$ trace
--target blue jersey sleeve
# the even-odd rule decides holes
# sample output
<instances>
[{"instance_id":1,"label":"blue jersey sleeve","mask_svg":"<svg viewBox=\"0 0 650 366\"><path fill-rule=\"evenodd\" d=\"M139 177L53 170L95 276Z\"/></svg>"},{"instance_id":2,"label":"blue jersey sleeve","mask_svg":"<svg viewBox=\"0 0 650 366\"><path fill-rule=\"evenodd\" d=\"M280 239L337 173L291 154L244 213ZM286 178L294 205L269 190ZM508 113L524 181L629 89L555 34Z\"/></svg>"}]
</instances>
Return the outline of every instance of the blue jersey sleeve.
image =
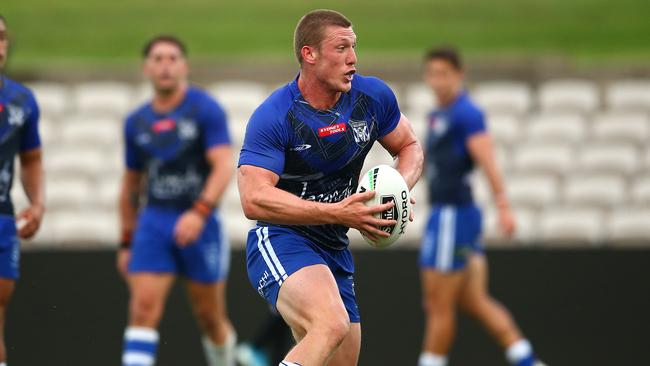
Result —
<instances>
[{"instance_id":1,"label":"blue jersey sleeve","mask_svg":"<svg viewBox=\"0 0 650 366\"><path fill-rule=\"evenodd\" d=\"M485 120L484 116L482 112L478 110L469 110L459 116L460 123L462 134L463 140L466 141L472 136L477 134L486 132L486 127Z\"/></svg>"},{"instance_id":2,"label":"blue jersey sleeve","mask_svg":"<svg viewBox=\"0 0 650 366\"><path fill-rule=\"evenodd\" d=\"M38 129L38 124L40 116L40 111L38 106L34 97L31 93L26 103L29 114L26 119L20 143L20 151L23 152L38 148L41 146L41 142Z\"/></svg>"},{"instance_id":3,"label":"blue jersey sleeve","mask_svg":"<svg viewBox=\"0 0 650 366\"><path fill-rule=\"evenodd\" d=\"M255 166L267 169L281 176L284 169L285 157L285 150L288 143L287 131L280 122L277 111L272 110L263 105L255 111L248 123L239 159L238 166L247 165Z\"/></svg>"},{"instance_id":4,"label":"blue jersey sleeve","mask_svg":"<svg viewBox=\"0 0 650 366\"><path fill-rule=\"evenodd\" d=\"M222 107L215 101L211 99L207 99L204 108L202 116L203 136L203 142L206 150L214 146L231 143L230 135L229 133L226 114Z\"/></svg>"},{"instance_id":5,"label":"blue jersey sleeve","mask_svg":"<svg viewBox=\"0 0 650 366\"><path fill-rule=\"evenodd\" d=\"M135 136L130 125L130 118L127 118L125 125L124 131L124 135L125 157L126 167L131 170L139 171L143 169L143 163L134 140Z\"/></svg>"},{"instance_id":6,"label":"blue jersey sleeve","mask_svg":"<svg viewBox=\"0 0 650 366\"><path fill-rule=\"evenodd\" d=\"M394 130L397 126L401 118L401 114L395 94L385 82L377 78L367 78L373 81L373 90L376 98L380 105L380 110L381 114L378 119L378 139L382 138Z\"/></svg>"}]
</instances>

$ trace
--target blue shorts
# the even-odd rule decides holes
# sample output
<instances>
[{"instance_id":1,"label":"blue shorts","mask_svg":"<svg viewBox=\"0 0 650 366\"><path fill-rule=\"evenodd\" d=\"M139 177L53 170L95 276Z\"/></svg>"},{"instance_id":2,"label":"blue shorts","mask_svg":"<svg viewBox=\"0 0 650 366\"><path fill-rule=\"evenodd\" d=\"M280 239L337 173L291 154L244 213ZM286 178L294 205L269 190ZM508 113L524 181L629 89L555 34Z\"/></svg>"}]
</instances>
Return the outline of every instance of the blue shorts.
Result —
<instances>
[{"instance_id":1,"label":"blue shorts","mask_svg":"<svg viewBox=\"0 0 650 366\"><path fill-rule=\"evenodd\" d=\"M465 268L469 256L474 253L483 253L483 248L480 242L482 222L481 210L474 204L456 206L452 205L434 206L429 219L423 236L419 261L421 268L431 268L441 272L459 271Z\"/></svg>"},{"instance_id":2,"label":"blue shorts","mask_svg":"<svg viewBox=\"0 0 650 366\"><path fill-rule=\"evenodd\" d=\"M16 280L19 278L20 243L18 238L15 220L12 216L0 215L0 278Z\"/></svg>"},{"instance_id":3,"label":"blue shorts","mask_svg":"<svg viewBox=\"0 0 650 366\"><path fill-rule=\"evenodd\" d=\"M172 273L181 275L195 281L203 283L212 283L224 280L228 275L230 260L230 247L223 228L217 215L211 216L206 220L204 230L197 241L183 248L179 247L174 238L174 229L177 221L184 212L180 210L156 207L146 207L139 216L131 250L131 257L128 269L129 273L149 272L160 273Z\"/></svg>"},{"instance_id":4,"label":"blue shorts","mask_svg":"<svg viewBox=\"0 0 650 366\"><path fill-rule=\"evenodd\" d=\"M327 265L335 278L341 298L349 315L350 322L360 323L360 317L354 290L354 263L349 249L339 250L326 248L316 245L306 238L286 228L267 226L258 226L249 232L247 243L247 267L249 279L252 285L265 300L274 307L276 306L278 295L283 282L290 276L302 268L313 265L320 264Z\"/></svg>"}]
</instances>

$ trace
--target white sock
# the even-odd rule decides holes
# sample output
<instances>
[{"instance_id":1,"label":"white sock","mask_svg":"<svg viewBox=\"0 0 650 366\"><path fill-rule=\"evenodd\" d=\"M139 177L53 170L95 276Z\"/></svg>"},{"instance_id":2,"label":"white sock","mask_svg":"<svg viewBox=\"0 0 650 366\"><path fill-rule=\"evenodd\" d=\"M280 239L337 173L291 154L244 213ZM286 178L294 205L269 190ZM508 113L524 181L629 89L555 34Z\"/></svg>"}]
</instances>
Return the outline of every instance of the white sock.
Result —
<instances>
[{"instance_id":1,"label":"white sock","mask_svg":"<svg viewBox=\"0 0 650 366\"><path fill-rule=\"evenodd\" d=\"M300 364L291 362L289 361L284 360L277 366L301 366Z\"/></svg>"},{"instance_id":2,"label":"white sock","mask_svg":"<svg viewBox=\"0 0 650 366\"><path fill-rule=\"evenodd\" d=\"M6 362L2 362L1 361L0 366L7 366Z\"/></svg>"},{"instance_id":3,"label":"white sock","mask_svg":"<svg viewBox=\"0 0 650 366\"><path fill-rule=\"evenodd\" d=\"M156 329L144 327L127 327L124 335L123 366L152 366L155 364L156 352L159 339L159 335Z\"/></svg>"},{"instance_id":4,"label":"white sock","mask_svg":"<svg viewBox=\"0 0 650 366\"><path fill-rule=\"evenodd\" d=\"M532 347L528 340L524 339L519 339L521 340L516 341L506 348L506 357L508 361L512 364L516 364L524 359L532 356Z\"/></svg>"},{"instance_id":5,"label":"white sock","mask_svg":"<svg viewBox=\"0 0 650 366\"><path fill-rule=\"evenodd\" d=\"M439 355L429 352L422 352L419 358L418 366L447 366L447 357L443 355Z\"/></svg>"},{"instance_id":6,"label":"white sock","mask_svg":"<svg viewBox=\"0 0 650 366\"><path fill-rule=\"evenodd\" d=\"M203 338L202 342L207 361L209 366L235 366L235 349L237 341L237 336L234 330L231 329L223 345L215 345L212 340L205 336Z\"/></svg>"}]
</instances>

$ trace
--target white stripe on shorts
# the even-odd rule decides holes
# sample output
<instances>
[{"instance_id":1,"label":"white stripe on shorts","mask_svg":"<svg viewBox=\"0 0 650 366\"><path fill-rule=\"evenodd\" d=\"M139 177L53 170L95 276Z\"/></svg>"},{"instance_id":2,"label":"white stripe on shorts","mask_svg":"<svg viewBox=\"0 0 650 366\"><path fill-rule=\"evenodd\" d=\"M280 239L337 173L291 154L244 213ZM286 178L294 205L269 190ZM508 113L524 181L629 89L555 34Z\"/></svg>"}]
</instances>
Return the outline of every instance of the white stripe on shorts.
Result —
<instances>
[{"instance_id":1,"label":"white stripe on shorts","mask_svg":"<svg viewBox=\"0 0 650 366\"><path fill-rule=\"evenodd\" d=\"M282 283L282 281L279 276L274 266L271 262L267 253L266 252L262 243L263 241L262 233L263 227L261 227L255 230L258 238L258 249L262 255L264 260L265 261L267 266L270 270L276 281L280 286Z\"/></svg>"},{"instance_id":2,"label":"white stripe on shorts","mask_svg":"<svg viewBox=\"0 0 650 366\"><path fill-rule=\"evenodd\" d=\"M276 266L283 281L288 277L288 276L286 272L278 258L272 246L268 236L268 227L264 227L263 230L265 246L270 255L271 258L273 262Z\"/></svg>"},{"instance_id":3,"label":"white stripe on shorts","mask_svg":"<svg viewBox=\"0 0 650 366\"><path fill-rule=\"evenodd\" d=\"M453 257L455 233L455 218L456 214L454 206L445 206L440 210L438 243L436 261L436 268L441 271L444 272L451 270L453 262Z\"/></svg>"}]
</instances>

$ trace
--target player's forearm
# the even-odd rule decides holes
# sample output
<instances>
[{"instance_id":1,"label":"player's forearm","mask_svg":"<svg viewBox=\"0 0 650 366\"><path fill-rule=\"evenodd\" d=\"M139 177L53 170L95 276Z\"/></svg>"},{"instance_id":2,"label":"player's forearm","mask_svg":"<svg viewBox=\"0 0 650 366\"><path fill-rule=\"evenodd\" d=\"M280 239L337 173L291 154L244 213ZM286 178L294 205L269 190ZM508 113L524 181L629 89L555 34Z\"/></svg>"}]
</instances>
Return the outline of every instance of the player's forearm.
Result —
<instances>
[{"instance_id":1,"label":"player's forearm","mask_svg":"<svg viewBox=\"0 0 650 366\"><path fill-rule=\"evenodd\" d=\"M404 178L409 188L412 189L420 178L422 172L424 159L422 147L416 139L413 142L403 147L396 156L397 162L396 168Z\"/></svg>"},{"instance_id":2,"label":"player's forearm","mask_svg":"<svg viewBox=\"0 0 650 366\"><path fill-rule=\"evenodd\" d=\"M127 176L125 176L121 186L119 200L120 224L122 235L133 233L136 223L137 213L139 207L140 185L135 183Z\"/></svg>"},{"instance_id":3,"label":"player's forearm","mask_svg":"<svg viewBox=\"0 0 650 366\"><path fill-rule=\"evenodd\" d=\"M213 207L217 206L220 203L224 193L228 186L232 177L232 161L223 161L212 169L207 179L204 187L200 196L200 199L204 201Z\"/></svg>"},{"instance_id":4,"label":"player's forearm","mask_svg":"<svg viewBox=\"0 0 650 366\"><path fill-rule=\"evenodd\" d=\"M304 200L292 194L269 185L263 185L252 190L244 191L240 190L242 204L246 217L252 220L259 220L278 224L297 225L312 225L331 224L336 222L335 208L333 204L328 204Z\"/></svg>"},{"instance_id":5,"label":"player's forearm","mask_svg":"<svg viewBox=\"0 0 650 366\"><path fill-rule=\"evenodd\" d=\"M45 202L44 183L44 174L40 149L39 151L26 154L21 156L21 179L24 189L32 207L37 207L43 210Z\"/></svg>"}]
</instances>

